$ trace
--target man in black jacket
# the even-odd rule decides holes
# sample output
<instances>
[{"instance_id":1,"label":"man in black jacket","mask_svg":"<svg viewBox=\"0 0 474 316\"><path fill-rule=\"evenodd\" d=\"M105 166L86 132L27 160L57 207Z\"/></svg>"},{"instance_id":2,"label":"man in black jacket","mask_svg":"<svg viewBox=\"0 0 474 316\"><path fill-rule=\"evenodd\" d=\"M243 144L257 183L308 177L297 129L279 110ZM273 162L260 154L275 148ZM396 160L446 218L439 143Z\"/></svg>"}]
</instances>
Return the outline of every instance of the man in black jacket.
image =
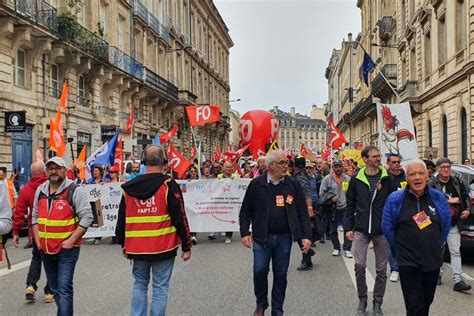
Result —
<instances>
[{"instance_id":1,"label":"man in black jacket","mask_svg":"<svg viewBox=\"0 0 474 316\"><path fill-rule=\"evenodd\" d=\"M272 315L283 315L283 306L287 283L287 274L290 258L292 240L301 240L303 253L307 253L310 249L312 232L306 204L301 187L298 182L286 175L287 160L283 150L279 149L267 154L266 159L268 171L251 181L246 192L239 215L240 231L243 245L250 249L253 245L254 263L254 289L257 305L254 315L258 316L263 315L265 310L268 306L268 277L270 258L272 262L273 278L272 301ZM252 236L250 232L250 225L252 225Z\"/></svg>"},{"instance_id":2,"label":"man in black jacket","mask_svg":"<svg viewBox=\"0 0 474 316\"><path fill-rule=\"evenodd\" d=\"M347 195L347 206L343 225L348 239L353 241L353 255L355 263L355 273L359 303L356 315L366 315L367 302L366 265L368 245L372 241L375 255L376 269L376 278L373 293L373 309L374 315L379 316L383 315L381 308L385 291L387 277L386 272L389 249L389 245L382 232L381 227L382 212L386 198L392 191L392 186L387 172L380 164L380 152L375 146L366 146L361 150L361 155L366 165L350 180Z\"/></svg>"},{"instance_id":3,"label":"man in black jacket","mask_svg":"<svg viewBox=\"0 0 474 316\"><path fill-rule=\"evenodd\" d=\"M451 166L452 162L447 158L440 158L436 163L436 167L438 172L437 176L430 179L429 185L434 188L439 190L445 194L448 200L452 215L451 228L448 235L447 242L451 258L452 274L454 285L454 291L463 291L470 290L471 286L464 281L462 277L462 266L460 250L460 243L461 239L460 232L460 227L462 227L462 221L470 215L470 197L467 189L460 179L451 174ZM442 269L437 283L441 284Z\"/></svg>"},{"instance_id":4,"label":"man in black jacket","mask_svg":"<svg viewBox=\"0 0 474 316\"><path fill-rule=\"evenodd\" d=\"M156 145L150 145L145 150L142 157L142 161L147 167L147 172L122 185L124 192L120 205L116 229L117 242L122 246L124 255L129 259L133 260L133 276L135 281L132 292L131 315L146 315L148 306L147 297L147 291L151 270L153 277L153 300L151 306L151 315L165 315L168 295L169 284L178 248L181 244L182 252L181 258L185 261L191 259L191 237L185 212L182 194L178 184L169 176L163 174L164 154L162 148Z\"/></svg>"}]
</instances>

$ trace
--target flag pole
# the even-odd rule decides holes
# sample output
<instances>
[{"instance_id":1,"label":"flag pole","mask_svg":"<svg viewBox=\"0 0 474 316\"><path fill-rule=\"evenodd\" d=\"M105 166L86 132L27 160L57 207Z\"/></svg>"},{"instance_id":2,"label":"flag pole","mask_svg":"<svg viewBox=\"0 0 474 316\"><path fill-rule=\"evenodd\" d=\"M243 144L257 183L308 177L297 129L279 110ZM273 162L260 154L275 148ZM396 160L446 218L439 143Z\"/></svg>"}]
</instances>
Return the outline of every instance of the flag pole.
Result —
<instances>
[{"instance_id":1,"label":"flag pole","mask_svg":"<svg viewBox=\"0 0 474 316\"><path fill-rule=\"evenodd\" d=\"M379 65L374 62L375 67L379 72L379 73L390 88L394 94L397 98L397 102L400 102L401 98L392 85L385 76L379 66ZM373 61L372 59L363 46L362 43L358 42L357 42L358 44L364 52L364 53L368 55L371 60Z\"/></svg>"}]
</instances>

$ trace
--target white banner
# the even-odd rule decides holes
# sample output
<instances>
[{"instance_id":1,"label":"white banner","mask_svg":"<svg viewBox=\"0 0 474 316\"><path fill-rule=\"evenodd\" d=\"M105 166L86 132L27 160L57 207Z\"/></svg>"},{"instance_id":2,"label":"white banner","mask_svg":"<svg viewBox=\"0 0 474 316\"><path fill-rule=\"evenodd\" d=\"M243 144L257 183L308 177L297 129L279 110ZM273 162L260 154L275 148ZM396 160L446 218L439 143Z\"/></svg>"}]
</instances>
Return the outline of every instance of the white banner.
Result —
<instances>
[{"instance_id":1,"label":"white banner","mask_svg":"<svg viewBox=\"0 0 474 316\"><path fill-rule=\"evenodd\" d=\"M409 103L393 104L384 104L378 103L377 106L378 124L379 138L379 143L382 160L393 153L400 156L402 161L418 158L417 146L412 117Z\"/></svg>"},{"instance_id":2,"label":"white banner","mask_svg":"<svg viewBox=\"0 0 474 316\"><path fill-rule=\"evenodd\" d=\"M90 227L84 236L84 238L115 236L115 228L117 221L119 206L123 192L120 186L123 183L109 183L107 184L102 184L86 185L81 187L89 196L90 201L100 200L101 204L103 221L105 223L100 227Z\"/></svg>"},{"instance_id":3,"label":"white banner","mask_svg":"<svg viewBox=\"0 0 474 316\"><path fill-rule=\"evenodd\" d=\"M178 182L183 193L186 213L189 223L191 232L214 232L239 231L238 218L242 202L248 185L252 179L208 179L206 180L197 180L191 181L179 180Z\"/></svg>"}]
</instances>

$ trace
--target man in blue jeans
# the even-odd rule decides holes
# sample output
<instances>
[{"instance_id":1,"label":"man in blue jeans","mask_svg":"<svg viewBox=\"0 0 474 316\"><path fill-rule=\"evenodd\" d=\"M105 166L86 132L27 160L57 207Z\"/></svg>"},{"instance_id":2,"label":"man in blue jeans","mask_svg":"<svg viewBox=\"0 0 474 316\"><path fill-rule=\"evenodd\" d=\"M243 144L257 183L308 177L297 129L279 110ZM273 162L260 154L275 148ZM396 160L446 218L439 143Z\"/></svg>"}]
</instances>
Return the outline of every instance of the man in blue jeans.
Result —
<instances>
[{"instance_id":1,"label":"man in blue jeans","mask_svg":"<svg viewBox=\"0 0 474 316\"><path fill-rule=\"evenodd\" d=\"M239 215L240 229L243 245L250 249L253 245L254 265L254 290L256 298L256 308L254 312L254 316L262 316L269 305L268 300L268 276L270 260L272 260L273 284L271 303L272 315L283 315L283 306L287 283L287 273L290 260L291 249L293 240L301 241L303 254L307 253L311 246L312 231L304 196L301 187L297 181L286 175L287 160L284 151L279 149L269 152L266 157L267 172L253 179L248 186ZM252 236L250 232L250 225L252 225Z\"/></svg>"},{"instance_id":2,"label":"man in blue jeans","mask_svg":"<svg viewBox=\"0 0 474 316\"><path fill-rule=\"evenodd\" d=\"M58 310L57 315L73 315L73 280L75 267L79 256L79 250L82 243L82 236L93 221L93 215L87 194L77 186L73 181L66 178L66 171L67 165L61 157L53 157L45 163L48 180L39 186L35 194L32 217L32 229L37 247L41 254L49 286L53 294Z\"/></svg>"},{"instance_id":3,"label":"man in blue jeans","mask_svg":"<svg viewBox=\"0 0 474 316\"><path fill-rule=\"evenodd\" d=\"M131 315L147 315L148 301L147 294L151 271L153 291L150 315L165 315L168 296L169 284L178 247L181 246L183 252L181 257L185 262L191 258L191 237L185 212L182 194L178 184L169 176L163 174L164 154L162 146L150 145L145 150L142 156L142 162L147 166L145 174L138 176L122 185L124 192L119 208L118 219L116 229L117 242L122 246L124 255L129 259L133 260L133 271L134 283L132 291Z\"/></svg>"}]
</instances>

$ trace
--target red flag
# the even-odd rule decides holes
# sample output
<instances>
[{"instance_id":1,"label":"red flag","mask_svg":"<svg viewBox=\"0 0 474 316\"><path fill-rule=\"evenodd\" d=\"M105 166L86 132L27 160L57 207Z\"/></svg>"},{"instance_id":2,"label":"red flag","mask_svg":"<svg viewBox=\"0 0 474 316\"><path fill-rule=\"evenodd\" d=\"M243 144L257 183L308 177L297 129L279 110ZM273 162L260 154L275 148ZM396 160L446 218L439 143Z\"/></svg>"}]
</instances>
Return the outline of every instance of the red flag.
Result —
<instances>
[{"instance_id":1,"label":"red flag","mask_svg":"<svg viewBox=\"0 0 474 316\"><path fill-rule=\"evenodd\" d=\"M190 160L194 160L194 159L197 155L198 152L197 149L193 143L191 154L190 159Z\"/></svg>"},{"instance_id":2,"label":"red flag","mask_svg":"<svg viewBox=\"0 0 474 316\"><path fill-rule=\"evenodd\" d=\"M217 162L225 158L224 157L224 156L219 147L216 147L215 153L212 159L210 160L213 162Z\"/></svg>"},{"instance_id":3,"label":"red flag","mask_svg":"<svg viewBox=\"0 0 474 316\"><path fill-rule=\"evenodd\" d=\"M220 119L219 105L199 105L197 106L186 106L186 109L191 126L198 126L219 121Z\"/></svg>"},{"instance_id":4,"label":"red flag","mask_svg":"<svg viewBox=\"0 0 474 316\"><path fill-rule=\"evenodd\" d=\"M321 158L327 160L325 159L329 159L330 155L330 147L328 142L325 147L322 151L321 154Z\"/></svg>"},{"instance_id":5,"label":"red flag","mask_svg":"<svg viewBox=\"0 0 474 316\"><path fill-rule=\"evenodd\" d=\"M347 143L347 141L343 134L335 125L332 117L329 117L328 120L330 132L330 138L329 142L332 144L332 148L336 149L340 149L343 144Z\"/></svg>"},{"instance_id":6,"label":"red flag","mask_svg":"<svg viewBox=\"0 0 474 316\"><path fill-rule=\"evenodd\" d=\"M229 152L233 150L233 146L229 143L227 147L227 151L229 151Z\"/></svg>"},{"instance_id":7,"label":"red flag","mask_svg":"<svg viewBox=\"0 0 474 316\"><path fill-rule=\"evenodd\" d=\"M126 130L127 134L131 134L132 132L132 128L134 124L134 108L132 105L130 115L128 119L127 120Z\"/></svg>"},{"instance_id":8,"label":"red flag","mask_svg":"<svg viewBox=\"0 0 474 316\"><path fill-rule=\"evenodd\" d=\"M235 171L239 174L241 178L244 178L245 176L244 172L242 171L237 162L236 160L234 163L234 167Z\"/></svg>"},{"instance_id":9,"label":"red flag","mask_svg":"<svg viewBox=\"0 0 474 316\"><path fill-rule=\"evenodd\" d=\"M224 159L229 160L233 162L237 160L247 149L249 146L249 144L245 146L236 151L237 152L228 151L224 153L223 152Z\"/></svg>"},{"instance_id":10,"label":"red flag","mask_svg":"<svg viewBox=\"0 0 474 316\"><path fill-rule=\"evenodd\" d=\"M167 154L169 160L169 164L172 170L177 173L179 178L183 178L183 177L188 169L191 165L191 162L185 159L185 157L179 152L175 149L171 143L169 143Z\"/></svg>"},{"instance_id":11,"label":"red flag","mask_svg":"<svg viewBox=\"0 0 474 316\"><path fill-rule=\"evenodd\" d=\"M61 106L66 114L67 112L68 94L68 84L66 80L65 80L63 84L63 87L60 99L60 108Z\"/></svg>"},{"instance_id":12,"label":"red flag","mask_svg":"<svg viewBox=\"0 0 474 316\"><path fill-rule=\"evenodd\" d=\"M167 141L171 140L175 135L178 129L178 124L176 121L173 125L173 126L169 132L162 135L160 135L159 140L160 140L160 144L164 144Z\"/></svg>"},{"instance_id":13,"label":"red flag","mask_svg":"<svg viewBox=\"0 0 474 316\"><path fill-rule=\"evenodd\" d=\"M308 152L304 145L305 144L301 144L300 153L300 155L304 157L305 159L308 154Z\"/></svg>"},{"instance_id":14,"label":"red flag","mask_svg":"<svg viewBox=\"0 0 474 316\"><path fill-rule=\"evenodd\" d=\"M115 155L114 166L116 166L118 168L119 172L119 174L122 174L123 158L123 146L122 137L119 137L116 149Z\"/></svg>"}]
</instances>

